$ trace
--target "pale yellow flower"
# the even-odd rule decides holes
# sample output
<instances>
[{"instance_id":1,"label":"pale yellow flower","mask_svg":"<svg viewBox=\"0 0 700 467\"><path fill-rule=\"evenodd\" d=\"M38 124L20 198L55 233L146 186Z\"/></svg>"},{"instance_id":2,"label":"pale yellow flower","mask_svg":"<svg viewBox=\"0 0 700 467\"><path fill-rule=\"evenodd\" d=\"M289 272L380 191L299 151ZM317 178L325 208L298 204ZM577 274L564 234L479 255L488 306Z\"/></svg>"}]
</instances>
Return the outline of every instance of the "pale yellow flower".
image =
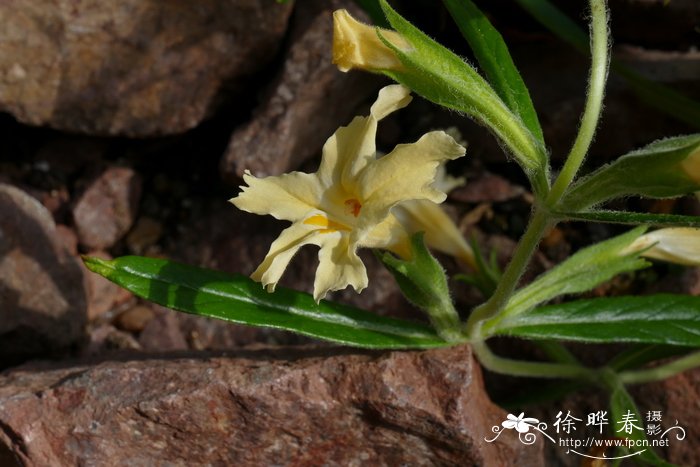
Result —
<instances>
[{"instance_id":1,"label":"pale yellow flower","mask_svg":"<svg viewBox=\"0 0 700 467\"><path fill-rule=\"evenodd\" d=\"M414 200L402 203L395 208L393 212L409 233L425 232L425 241L428 246L438 251L451 255L469 265L473 270L477 270L477 266L472 248L467 242L459 229L443 209L436 203L426 200ZM464 179L452 177L446 174L444 165L440 165L433 187L443 192L447 193L456 187L464 185Z\"/></svg>"},{"instance_id":2,"label":"pale yellow flower","mask_svg":"<svg viewBox=\"0 0 700 467\"><path fill-rule=\"evenodd\" d=\"M432 186L438 166L443 162L463 156L466 150L443 131L429 132L413 144L400 145L381 159L376 159L375 138L378 121L409 103L411 99L408 89L400 85L390 85L381 90L367 117L357 117L346 127L341 127L325 143L319 171L311 174L296 172L259 179L246 172L243 179L247 184L239 195L230 201L239 208L255 214L267 214L293 223L273 242L265 259L251 276L272 291L295 253L305 244L319 245L319 263L314 284L314 297L319 302L329 291L343 289L350 285L360 292L368 285L366 270L356 252L359 247L385 248L406 256L408 244L406 231L390 211L397 204L408 200L425 199L437 203L444 201L446 195Z\"/></svg>"},{"instance_id":3,"label":"pale yellow flower","mask_svg":"<svg viewBox=\"0 0 700 467\"><path fill-rule=\"evenodd\" d=\"M692 228L679 227L677 228L666 228L653 231L641 236L630 245L627 249L628 253L647 249L640 254L646 257L689 266L696 266L700 265L700 229Z\"/></svg>"},{"instance_id":4,"label":"pale yellow flower","mask_svg":"<svg viewBox=\"0 0 700 467\"><path fill-rule=\"evenodd\" d=\"M342 9L334 12L333 63L337 65L340 70L345 72L354 68L358 68L373 71L402 69L403 65L394 51L383 42L378 35L377 31L381 31L382 36L394 46L403 50L410 50L411 46L400 34L394 31L373 27L357 21L346 10Z\"/></svg>"}]
</instances>

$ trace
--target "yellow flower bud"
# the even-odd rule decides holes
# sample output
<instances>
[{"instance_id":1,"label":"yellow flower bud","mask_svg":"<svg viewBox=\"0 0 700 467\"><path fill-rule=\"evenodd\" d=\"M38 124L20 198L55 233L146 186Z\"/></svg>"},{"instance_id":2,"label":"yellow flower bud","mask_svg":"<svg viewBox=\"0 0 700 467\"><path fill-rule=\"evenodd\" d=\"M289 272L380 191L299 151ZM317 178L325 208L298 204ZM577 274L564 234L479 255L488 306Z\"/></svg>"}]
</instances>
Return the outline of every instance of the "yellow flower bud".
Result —
<instances>
[{"instance_id":1,"label":"yellow flower bud","mask_svg":"<svg viewBox=\"0 0 700 467\"><path fill-rule=\"evenodd\" d=\"M642 251L641 256L689 266L696 266L700 265L700 229L680 227L674 228L664 228L650 232L639 237L626 251L631 252Z\"/></svg>"},{"instance_id":2,"label":"yellow flower bud","mask_svg":"<svg viewBox=\"0 0 700 467\"><path fill-rule=\"evenodd\" d=\"M370 26L357 21L345 9L334 11L333 62L341 71L346 72L354 68L358 68L371 71L388 70L398 70L403 69L403 65L394 51L383 42L378 35L379 30L383 37L397 48L407 51L411 49L410 44L397 32Z\"/></svg>"}]
</instances>

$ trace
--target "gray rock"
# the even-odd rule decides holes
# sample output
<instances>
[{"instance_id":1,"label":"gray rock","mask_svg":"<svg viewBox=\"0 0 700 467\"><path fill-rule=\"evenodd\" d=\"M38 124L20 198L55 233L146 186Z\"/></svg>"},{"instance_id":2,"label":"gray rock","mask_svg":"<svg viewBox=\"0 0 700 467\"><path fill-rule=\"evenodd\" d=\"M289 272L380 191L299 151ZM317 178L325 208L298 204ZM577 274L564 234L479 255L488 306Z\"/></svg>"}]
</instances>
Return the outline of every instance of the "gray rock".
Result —
<instances>
[{"instance_id":1,"label":"gray rock","mask_svg":"<svg viewBox=\"0 0 700 467\"><path fill-rule=\"evenodd\" d=\"M86 320L86 298L85 279L77 259L67 253L56 231L56 227L50 213L35 199L17 188L0 183L0 367L31 356L44 355L68 348L83 337Z\"/></svg>"}]
</instances>

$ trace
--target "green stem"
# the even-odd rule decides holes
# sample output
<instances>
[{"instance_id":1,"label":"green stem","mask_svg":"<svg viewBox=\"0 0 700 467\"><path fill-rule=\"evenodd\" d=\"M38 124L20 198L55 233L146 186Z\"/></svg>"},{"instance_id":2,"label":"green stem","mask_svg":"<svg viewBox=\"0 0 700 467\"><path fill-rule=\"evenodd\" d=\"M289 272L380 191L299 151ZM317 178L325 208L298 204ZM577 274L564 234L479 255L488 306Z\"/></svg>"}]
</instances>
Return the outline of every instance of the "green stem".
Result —
<instances>
[{"instance_id":1,"label":"green stem","mask_svg":"<svg viewBox=\"0 0 700 467\"><path fill-rule=\"evenodd\" d=\"M479 361L484 367L492 372L516 376L547 378L571 378L576 379L591 380L595 378L595 372L578 365L538 362L532 362L516 360L500 357L492 353L484 341L471 343L471 345Z\"/></svg>"},{"instance_id":2,"label":"green stem","mask_svg":"<svg viewBox=\"0 0 700 467\"><path fill-rule=\"evenodd\" d=\"M578 134L564 165L549 194L548 201L550 207L557 202L573 180L582 163L588 151L599 121L609 65L608 18L605 0L590 0L591 18L590 28L592 63L590 73L587 99Z\"/></svg>"},{"instance_id":3,"label":"green stem","mask_svg":"<svg viewBox=\"0 0 700 467\"><path fill-rule=\"evenodd\" d=\"M532 219L518 245L511 260L503 274L495 291L488 301L474 310L465 325L464 332L473 341L481 341L481 326L483 322L495 316L504 308L516 287L545 231L550 225L549 217L547 212L536 207Z\"/></svg>"},{"instance_id":4,"label":"green stem","mask_svg":"<svg viewBox=\"0 0 700 467\"><path fill-rule=\"evenodd\" d=\"M641 370L623 372L619 374L619 378L625 385L643 383L662 380L690 369L700 366L700 351L697 351L676 360L670 363L653 368Z\"/></svg>"},{"instance_id":5,"label":"green stem","mask_svg":"<svg viewBox=\"0 0 700 467\"><path fill-rule=\"evenodd\" d=\"M458 314L451 301L448 296L448 300L443 300L435 306L427 308L426 311L433 326L441 337L448 342L452 343L465 342L466 338L460 331L460 319Z\"/></svg>"}]
</instances>

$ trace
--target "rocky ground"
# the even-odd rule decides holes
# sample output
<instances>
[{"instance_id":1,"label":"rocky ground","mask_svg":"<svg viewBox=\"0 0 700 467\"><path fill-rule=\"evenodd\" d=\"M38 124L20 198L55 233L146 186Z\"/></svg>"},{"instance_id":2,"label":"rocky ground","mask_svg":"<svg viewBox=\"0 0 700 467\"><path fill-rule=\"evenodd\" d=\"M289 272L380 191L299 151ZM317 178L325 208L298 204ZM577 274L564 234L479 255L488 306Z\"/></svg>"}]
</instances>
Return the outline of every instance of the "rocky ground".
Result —
<instances>
[{"instance_id":1,"label":"rocky ground","mask_svg":"<svg viewBox=\"0 0 700 467\"><path fill-rule=\"evenodd\" d=\"M246 275L256 267L283 224L240 212L225 201L236 194L243 169L259 175L315 169L321 145L336 128L366 110L384 79L361 73L341 74L330 62L331 11L342 6L361 16L353 2L316 0L284 4L263 0L156 3L125 0L117 2L11 2L0 4L0 60L0 198L0 465L226 465L231 464L540 465L572 462L570 457L511 439L497 445L482 441L507 413L491 401L531 390L529 383L485 374L487 393L480 370L467 347L425 352L365 352L325 345L279 331L241 327L173 312L140 300L84 268L80 253L107 258L130 254L164 257ZM457 126L468 143L468 157L448 169L467 178L469 184L452 192L445 207L464 231L505 263L525 225L532 199L523 177L484 129L417 98L408 108L382 122L377 142L381 150L414 140L427 130ZM583 104L587 62L511 6L493 2L494 22L503 32L530 88L555 162L567 151ZM700 56L697 51L700 8L694 1L616 1L611 2L618 57L641 73L700 98ZM657 138L691 132L691 128L640 103L620 79L612 75L603 122L588 164L594 166ZM662 410L691 422L699 417L700 372L695 371L637 390L641 406ZM639 275L618 279L595 290L594 295L667 291L700 294L699 271L659 265ZM556 264L580 247L622 231L600 224L563 224L550 232L537 253L530 277ZM371 285L361 296L345 290L332 297L388 315L422 319L401 297L389 274L366 253ZM406 2L406 11L461 54L468 55L445 12L427 9L430 2ZM309 248L297 256L282 284L310 291L316 252ZM674 463L700 466L700 433L694 428L687 441L662 452ZM668 202L627 201L630 208L700 215L697 200L691 198ZM599 394L583 394L531 410L550 415L555 408L602 407ZM458 306L464 311L483 300L477 292L455 283ZM533 352L517 343L502 342L503 351ZM592 360L607 349L576 349ZM441 258L452 273L459 269L450 258Z\"/></svg>"}]
</instances>

